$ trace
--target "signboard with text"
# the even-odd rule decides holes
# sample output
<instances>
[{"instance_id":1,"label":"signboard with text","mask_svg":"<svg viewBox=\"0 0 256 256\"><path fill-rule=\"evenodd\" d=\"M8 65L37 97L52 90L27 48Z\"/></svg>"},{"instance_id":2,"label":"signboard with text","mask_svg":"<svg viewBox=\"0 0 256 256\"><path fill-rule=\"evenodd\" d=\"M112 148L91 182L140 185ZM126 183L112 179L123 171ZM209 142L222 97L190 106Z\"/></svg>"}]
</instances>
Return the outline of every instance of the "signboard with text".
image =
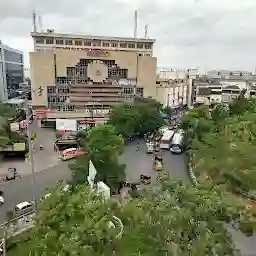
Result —
<instances>
[{"instance_id":1,"label":"signboard with text","mask_svg":"<svg viewBox=\"0 0 256 256\"><path fill-rule=\"evenodd\" d=\"M109 56L109 52L104 51L100 49L91 49L87 51L87 56L94 57L107 57Z\"/></svg>"}]
</instances>

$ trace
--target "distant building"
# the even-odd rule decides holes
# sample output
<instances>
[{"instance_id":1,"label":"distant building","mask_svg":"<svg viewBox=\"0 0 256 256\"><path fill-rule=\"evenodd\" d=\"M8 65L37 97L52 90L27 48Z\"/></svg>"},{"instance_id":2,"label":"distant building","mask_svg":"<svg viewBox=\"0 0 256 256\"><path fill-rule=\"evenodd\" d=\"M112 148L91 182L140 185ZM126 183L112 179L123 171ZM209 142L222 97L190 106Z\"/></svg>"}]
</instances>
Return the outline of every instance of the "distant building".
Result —
<instances>
[{"instance_id":1,"label":"distant building","mask_svg":"<svg viewBox=\"0 0 256 256\"><path fill-rule=\"evenodd\" d=\"M210 78L230 79L237 79L241 80L246 79L246 80L254 78L252 72L244 71L238 71L220 70L212 70L207 72L207 76Z\"/></svg>"},{"instance_id":2,"label":"distant building","mask_svg":"<svg viewBox=\"0 0 256 256\"><path fill-rule=\"evenodd\" d=\"M19 89L19 85L24 82L24 69L23 54L21 51L11 48L6 45L2 44L0 40L0 100L3 101L19 96L19 93L16 91Z\"/></svg>"},{"instance_id":3,"label":"distant building","mask_svg":"<svg viewBox=\"0 0 256 256\"><path fill-rule=\"evenodd\" d=\"M245 97L250 97L250 96L254 97L256 90L256 80L227 79L216 79L208 78L207 76L203 76L195 81L196 89L196 98L194 103L201 104L205 104L207 105L217 103L229 103L233 100L237 98L243 90L247 90L246 91Z\"/></svg>"},{"instance_id":4,"label":"distant building","mask_svg":"<svg viewBox=\"0 0 256 256\"><path fill-rule=\"evenodd\" d=\"M197 69L181 70L167 69L163 69L158 72L157 79L157 100L165 106L172 108L176 108L182 105L190 105L192 104L195 92L194 87L194 81L198 75Z\"/></svg>"},{"instance_id":5,"label":"distant building","mask_svg":"<svg viewBox=\"0 0 256 256\"><path fill-rule=\"evenodd\" d=\"M53 30L49 30L44 33L31 32L31 35L34 41L34 52L30 52L30 67L32 98L32 104L36 109L44 108L48 110L44 118L50 121L54 121L58 118L67 118L85 121L91 117L92 110L99 114L106 115L110 107L126 100L131 100L136 96L151 97L156 98L156 64L157 60L153 55L153 51L154 39L134 38L112 37L66 34L55 33Z\"/></svg>"}]
</instances>

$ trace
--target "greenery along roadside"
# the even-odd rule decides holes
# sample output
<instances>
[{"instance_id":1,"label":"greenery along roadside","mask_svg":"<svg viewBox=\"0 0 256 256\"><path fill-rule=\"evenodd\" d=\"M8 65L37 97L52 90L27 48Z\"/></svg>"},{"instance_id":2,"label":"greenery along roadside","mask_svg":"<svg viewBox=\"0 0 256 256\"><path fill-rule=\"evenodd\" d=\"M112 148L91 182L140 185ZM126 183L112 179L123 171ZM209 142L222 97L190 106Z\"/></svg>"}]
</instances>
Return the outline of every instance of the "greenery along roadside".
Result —
<instances>
[{"instance_id":1,"label":"greenery along roadside","mask_svg":"<svg viewBox=\"0 0 256 256\"><path fill-rule=\"evenodd\" d=\"M16 109L7 104L1 103L0 104L0 147L4 147L7 145L17 142L25 142L26 140L26 136L23 136L17 133L18 132L11 131L10 127L10 123L12 122L24 120L26 116L23 110Z\"/></svg>"},{"instance_id":2,"label":"greenery along roadside","mask_svg":"<svg viewBox=\"0 0 256 256\"><path fill-rule=\"evenodd\" d=\"M159 190L148 189L139 192L139 197L126 202L123 206L111 201L103 201L90 193L86 185L79 185L71 192L65 192L59 187L46 199L39 205L36 221L36 225L28 241L21 242L11 249L9 255L33 256L80 255L99 256L103 255L108 256L117 255L128 256L132 255L153 256L157 255L162 256L168 255L201 256L209 255L224 256L237 255L231 237L222 223L231 223L245 232L251 234L253 226L251 213L231 198L228 193L222 191L215 187L204 185L193 187L185 185L178 181L171 181L166 178L159 181ZM110 229L109 221L113 221L113 216L120 218L124 226L122 238L117 240L116 236L120 231L120 225Z\"/></svg>"},{"instance_id":3,"label":"greenery along roadside","mask_svg":"<svg viewBox=\"0 0 256 256\"><path fill-rule=\"evenodd\" d=\"M78 157L75 163L70 165L71 171L72 169L73 184L82 184L87 181L87 177L89 173L89 159L92 161L97 171L96 181L102 181L110 187L112 193L116 192L120 182L125 181L125 165L119 164L119 157L122 153L124 145L124 142L122 136L117 134L114 127L110 125L100 125L95 127L90 130L85 138L83 143L86 154Z\"/></svg>"},{"instance_id":4,"label":"greenery along roadside","mask_svg":"<svg viewBox=\"0 0 256 256\"><path fill-rule=\"evenodd\" d=\"M205 106L194 109L188 112L183 119L183 126L187 131L190 136L191 140L189 153L192 157L193 169L198 179L204 181L209 179L218 184L222 184L232 191L242 190L254 195L256 191L256 159L255 155L256 145L256 105L254 100L246 100L243 92L238 99L233 102L229 107L220 104L215 106L211 109Z\"/></svg>"},{"instance_id":5,"label":"greenery along roadside","mask_svg":"<svg viewBox=\"0 0 256 256\"><path fill-rule=\"evenodd\" d=\"M113 125L118 133L122 134L125 138L129 136L138 135L143 135L146 133L155 131L164 124L164 120L160 116L160 112L162 107L160 103L152 99L139 98L135 98L134 102L130 104L121 104L114 107L111 111L109 119L109 123Z\"/></svg>"}]
</instances>

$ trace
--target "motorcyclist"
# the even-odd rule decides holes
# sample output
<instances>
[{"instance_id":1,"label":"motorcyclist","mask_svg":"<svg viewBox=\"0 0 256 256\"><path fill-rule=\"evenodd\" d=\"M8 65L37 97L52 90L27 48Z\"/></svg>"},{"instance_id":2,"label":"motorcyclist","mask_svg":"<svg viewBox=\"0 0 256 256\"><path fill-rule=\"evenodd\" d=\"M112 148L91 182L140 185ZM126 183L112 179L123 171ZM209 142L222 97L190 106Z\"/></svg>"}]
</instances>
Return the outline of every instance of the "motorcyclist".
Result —
<instances>
[{"instance_id":1,"label":"motorcyclist","mask_svg":"<svg viewBox=\"0 0 256 256\"><path fill-rule=\"evenodd\" d=\"M139 139L137 139L136 144L136 151L139 151L140 147L140 143Z\"/></svg>"},{"instance_id":2,"label":"motorcyclist","mask_svg":"<svg viewBox=\"0 0 256 256\"><path fill-rule=\"evenodd\" d=\"M40 150L43 150L43 146L44 145L40 144Z\"/></svg>"}]
</instances>

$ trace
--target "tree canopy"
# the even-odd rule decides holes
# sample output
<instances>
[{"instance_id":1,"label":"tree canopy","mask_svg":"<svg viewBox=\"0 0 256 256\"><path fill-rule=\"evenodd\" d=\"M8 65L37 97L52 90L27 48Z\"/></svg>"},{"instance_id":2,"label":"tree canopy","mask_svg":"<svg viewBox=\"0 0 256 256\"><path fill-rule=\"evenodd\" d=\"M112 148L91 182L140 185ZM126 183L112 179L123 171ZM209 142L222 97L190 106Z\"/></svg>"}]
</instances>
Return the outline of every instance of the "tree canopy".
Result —
<instances>
[{"instance_id":1,"label":"tree canopy","mask_svg":"<svg viewBox=\"0 0 256 256\"><path fill-rule=\"evenodd\" d=\"M122 134L124 137L139 134L144 134L148 132L151 132L156 130L163 125L164 121L160 116L161 104L154 100L150 99L138 98L133 103L129 104L125 103L126 104L121 104L114 107L113 108L110 114L109 123L115 126L117 132Z\"/></svg>"},{"instance_id":2,"label":"tree canopy","mask_svg":"<svg viewBox=\"0 0 256 256\"><path fill-rule=\"evenodd\" d=\"M228 256L237 255L230 235L226 229L224 223L249 231L253 230L252 214L241 205L227 193L213 186L201 185L195 187L187 186L178 181L165 180L155 188L150 187L139 192L139 197L132 199L121 205L113 201L104 201L88 191L88 187L84 185L79 185L71 192L66 192L57 187L53 193L39 205L38 211L35 220L35 227L31 233L29 241L25 244L18 244L16 248L20 255L40 256L71 255L105 256L120 255L128 256L133 255L163 255L206 256L204 255ZM118 217L123 225L122 237L117 237L121 230L120 222L115 222L114 216ZM110 221L115 224L110 228Z\"/></svg>"},{"instance_id":3,"label":"tree canopy","mask_svg":"<svg viewBox=\"0 0 256 256\"><path fill-rule=\"evenodd\" d=\"M256 159L254 155L256 148L256 106L254 100L247 100L243 94L229 106L218 104L212 110L204 106L190 111L184 116L183 123L183 127L188 131L191 136L190 154L193 156L193 164L194 170L199 180L209 179L219 184L225 184L229 190L242 190L253 194L256 190Z\"/></svg>"},{"instance_id":4,"label":"tree canopy","mask_svg":"<svg viewBox=\"0 0 256 256\"><path fill-rule=\"evenodd\" d=\"M4 103L0 103L0 147L4 147L9 144L16 142L26 141L25 137L18 134L17 132L11 131L10 126L10 121L19 121L25 119L25 115L24 110L16 109L13 107L9 105Z\"/></svg>"},{"instance_id":5,"label":"tree canopy","mask_svg":"<svg viewBox=\"0 0 256 256\"><path fill-rule=\"evenodd\" d=\"M114 127L110 125L98 125L90 130L87 135L83 144L86 154L81 156L77 158L76 163L70 166L73 173L73 181L75 184L79 184L83 183L87 180L89 164L89 160L91 160L95 167L97 171L96 179L102 181L110 187L113 194L119 186L120 182L125 180L125 166L119 163L119 156L122 152L124 144L122 136L117 134Z\"/></svg>"}]
</instances>

